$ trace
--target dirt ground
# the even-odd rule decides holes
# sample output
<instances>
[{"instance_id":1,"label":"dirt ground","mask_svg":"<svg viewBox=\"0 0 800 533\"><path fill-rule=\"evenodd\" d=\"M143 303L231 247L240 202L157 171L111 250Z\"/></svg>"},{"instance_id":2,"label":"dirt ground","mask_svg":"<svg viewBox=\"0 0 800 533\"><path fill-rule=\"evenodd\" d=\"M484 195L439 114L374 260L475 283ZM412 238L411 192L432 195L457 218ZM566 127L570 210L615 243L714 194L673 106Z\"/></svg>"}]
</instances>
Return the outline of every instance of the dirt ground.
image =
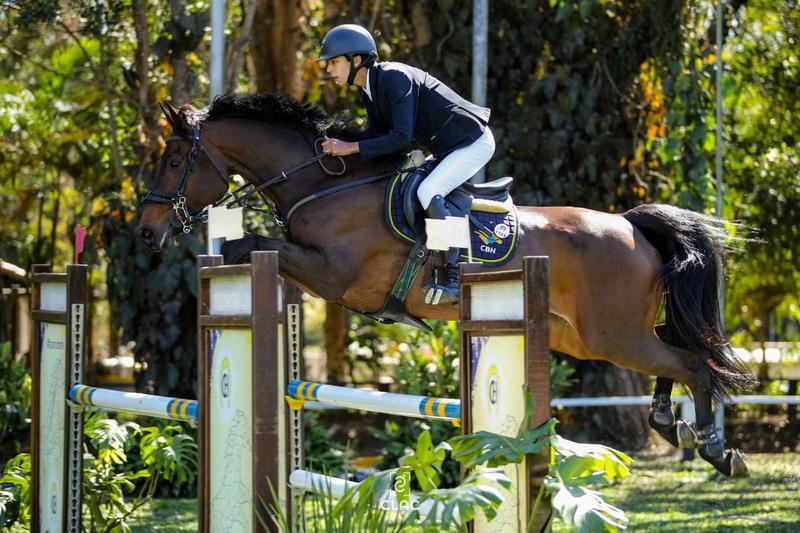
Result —
<instances>
[{"instance_id":1,"label":"dirt ground","mask_svg":"<svg viewBox=\"0 0 800 533\"><path fill-rule=\"evenodd\" d=\"M800 452L800 417L796 415L790 421L785 412L781 413L777 412L773 414L768 412L758 414L750 412L733 415L726 419L726 438L728 446L755 453Z\"/></svg>"}]
</instances>

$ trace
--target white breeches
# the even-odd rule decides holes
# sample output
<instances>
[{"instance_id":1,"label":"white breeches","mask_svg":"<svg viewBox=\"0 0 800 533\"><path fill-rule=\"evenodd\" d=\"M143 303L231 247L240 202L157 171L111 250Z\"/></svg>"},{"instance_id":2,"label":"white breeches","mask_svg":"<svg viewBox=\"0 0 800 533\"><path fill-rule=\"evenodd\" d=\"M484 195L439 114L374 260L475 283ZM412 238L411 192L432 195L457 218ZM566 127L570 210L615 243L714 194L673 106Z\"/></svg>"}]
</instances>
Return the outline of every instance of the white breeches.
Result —
<instances>
[{"instance_id":1,"label":"white breeches","mask_svg":"<svg viewBox=\"0 0 800 533\"><path fill-rule=\"evenodd\" d=\"M418 198L424 209L427 209L432 198L437 195L445 196L474 175L491 159L495 149L495 141L492 133L487 125L482 136L470 145L457 149L446 156L420 185L417 191Z\"/></svg>"}]
</instances>

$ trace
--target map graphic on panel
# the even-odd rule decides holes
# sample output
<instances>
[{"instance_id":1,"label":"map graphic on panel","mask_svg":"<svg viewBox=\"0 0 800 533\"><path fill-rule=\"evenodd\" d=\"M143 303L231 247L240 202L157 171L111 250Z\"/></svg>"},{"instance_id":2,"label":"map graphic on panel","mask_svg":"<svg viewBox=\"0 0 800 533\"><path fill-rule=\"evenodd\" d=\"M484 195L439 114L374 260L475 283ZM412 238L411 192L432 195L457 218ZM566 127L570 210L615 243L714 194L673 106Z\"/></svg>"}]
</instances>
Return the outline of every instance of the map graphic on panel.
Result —
<instances>
[{"instance_id":1,"label":"map graphic on panel","mask_svg":"<svg viewBox=\"0 0 800 533\"><path fill-rule=\"evenodd\" d=\"M237 411L227 433L223 452L224 460L222 474L222 478L215 483L217 490L212 496L212 508L216 510L212 515L211 528L215 531L246 531L252 514L249 481L245 482L241 467L243 462L249 461L249 457L243 457L243 454L251 452L252 446L250 435L250 428L242 411Z\"/></svg>"},{"instance_id":2,"label":"map graphic on panel","mask_svg":"<svg viewBox=\"0 0 800 533\"><path fill-rule=\"evenodd\" d=\"M65 399L62 393L65 389L66 327L60 324L41 323L39 333L41 387L39 391L40 411L39 429L40 463L39 492L42 496L39 503L42 529L45 533L60 531L62 523L64 489L63 484L64 460L64 441L53 436L64 434L65 422Z\"/></svg>"},{"instance_id":3,"label":"map graphic on panel","mask_svg":"<svg viewBox=\"0 0 800 533\"><path fill-rule=\"evenodd\" d=\"M222 531L227 533L248 532L253 530L254 498L252 463L253 444L252 439L253 416L252 411L252 336L249 329L219 329L210 331L210 377L210 418L214 423L209 429L209 451L212 457L209 481L211 528L213 532Z\"/></svg>"}]
</instances>

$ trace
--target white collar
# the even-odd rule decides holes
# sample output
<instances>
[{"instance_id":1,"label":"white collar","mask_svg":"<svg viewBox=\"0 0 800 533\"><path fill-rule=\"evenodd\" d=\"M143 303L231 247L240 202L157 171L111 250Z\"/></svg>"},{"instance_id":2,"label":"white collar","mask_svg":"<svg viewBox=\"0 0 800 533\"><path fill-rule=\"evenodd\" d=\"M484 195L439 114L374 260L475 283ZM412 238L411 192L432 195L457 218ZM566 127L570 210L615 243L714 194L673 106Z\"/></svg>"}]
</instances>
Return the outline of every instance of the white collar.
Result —
<instances>
[{"instance_id":1,"label":"white collar","mask_svg":"<svg viewBox=\"0 0 800 533\"><path fill-rule=\"evenodd\" d=\"M366 83L364 90L366 93L370 100L372 100L370 89L369 76L370 72L369 67L365 67L367 68Z\"/></svg>"}]
</instances>

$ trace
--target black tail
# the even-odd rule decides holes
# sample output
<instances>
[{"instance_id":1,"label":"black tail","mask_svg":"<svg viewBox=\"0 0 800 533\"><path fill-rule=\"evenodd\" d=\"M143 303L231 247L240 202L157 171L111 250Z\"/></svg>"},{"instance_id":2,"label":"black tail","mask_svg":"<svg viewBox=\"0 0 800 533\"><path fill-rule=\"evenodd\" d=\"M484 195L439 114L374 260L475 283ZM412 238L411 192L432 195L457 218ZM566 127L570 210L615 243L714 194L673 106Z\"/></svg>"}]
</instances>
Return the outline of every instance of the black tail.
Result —
<instances>
[{"instance_id":1,"label":"black tail","mask_svg":"<svg viewBox=\"0 0 800 533\"><path fill-rule=\"evenodd\" d=\"M659 275L664 287L666 296L666 332L670 343L704 357L712 372L712 396L720 401L731 394L741 393L754 384L754 378L745 365L732 350L722 324L718 299L721 282L722 263L727 249L727 232L719 219L668 205L647 204L635 208L622 215L642 233L661 255L663 266Z\"/></svg>"}]
</instances>

